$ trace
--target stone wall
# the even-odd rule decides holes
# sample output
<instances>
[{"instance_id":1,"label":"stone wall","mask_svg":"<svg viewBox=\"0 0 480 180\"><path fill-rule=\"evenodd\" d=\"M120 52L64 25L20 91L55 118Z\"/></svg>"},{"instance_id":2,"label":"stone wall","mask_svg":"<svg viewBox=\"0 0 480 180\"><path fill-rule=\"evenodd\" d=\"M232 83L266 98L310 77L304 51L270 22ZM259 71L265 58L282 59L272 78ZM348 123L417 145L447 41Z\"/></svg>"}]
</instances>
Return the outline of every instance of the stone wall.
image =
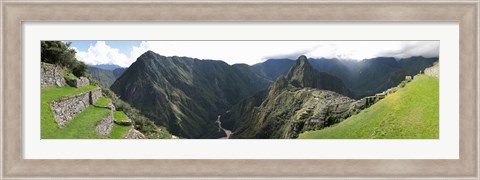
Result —
<instances>
[{"instance_id":1,"label":"stone wall","mask_svg":"<svg viewBox=\"0 0 480 180\"><path fill-rule=\"evenodd\" d=\"M145 135L140 132L137 130L136 130L132 127L127 133L124 138L127 139L146 139Z\"/></svg>"},{"instance_id":2,"label":"stone wall","mask_svg":"<svg viewBox=\"0 0 480 180\"><path fill-rule=\"evenodd\" d=\"M59 67L55 65L41 62L41 87L58 86L60 87L65 85L65 80L63 74L63 70Z\"/></svg>"},{"instance_id":3,"label":"stone wall","mask_svg":"<svg viewBox=\"0 0 480 180\"><path fill-rule=\"evenodd\" d=\"M114 120L115 123L122 126L129 126L133 124L133 121L130 119L123 121L118 120Z\"/></svg>"},{"instance_id":4,"label":"stone wall","mask_svg":"<svg viewBox=\"0 0 480 180\"><path fill-rule=\"evenodd\" d=\"M98 133L105 136L110 134L110 133L112 129L114 124L112 123L114 122L113 113L112 109L110 109L110 112L108 116L102 119L98 125L97 124L96 129L97 133Z\"/></svg>"},{"instance_id":5,"label":"stone wall","mask_svg":"<svg viewBox=\"0 0 480 180\"><path fill-rule=\"evenodd\" d=\"M424 70L424 74L431 76L438 77L439 77L439 64L437 63L431 67L427 68Z\"/></svg>"},{"instance_id":6,"label":"stone wall","mask_svg":"<svg viewBox=\"0 0 480 180\"><path fill-rule=\"evenodd\" d=\"M73 119L77 115L82 112L90 105L97 101L101 94L101 88L96 89L91 91L84 92L76 95L65 97L61 99L52 101L51 106L55 119L59 127L65 127L69 120Z\"/></svg>"},{"instance_id":7,"label":"stone wall","mask_svg":"<svg viewBox=\"0 0 480 180\"><path fill-rule=\"evenodd\" d=\"M90 104L90 92L86 92L75 95L63 98L52 102L51 105L54 116L57 123L60 127L65 127L69 120L73 119L76 115L84 111Z\"/></svg>"},{"instance_id":8,"label":"stone wall","mask_svg":"<svg viewBox=\"0 0 480 180\"><path fill-rule=\"evenodd\" d=\"M102 92L100 88L97 88L97 89L90 91L90 104L94 104L102 95Z\"/></svg>"},{"instance_id":9,"label":"stone wall","mask_svg":"<svg viewBox=\"0 0 480 180\"><path fill-rule=\"evenodd\" d=\"M75 78L67 79L66 83L73 87L77 87L75 88L86 86L90 84L89 80L87 80L89 79L85 77L81 77L79 78Z\"/></svg>"}]
</instances>

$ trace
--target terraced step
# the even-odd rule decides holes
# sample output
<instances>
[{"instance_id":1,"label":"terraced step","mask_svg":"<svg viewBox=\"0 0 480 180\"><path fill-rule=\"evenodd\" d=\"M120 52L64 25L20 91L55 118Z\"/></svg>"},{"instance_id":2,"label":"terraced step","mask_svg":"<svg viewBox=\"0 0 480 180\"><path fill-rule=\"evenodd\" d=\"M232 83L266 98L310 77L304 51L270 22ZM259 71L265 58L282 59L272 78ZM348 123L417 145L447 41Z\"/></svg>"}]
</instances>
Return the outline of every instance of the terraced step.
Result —
<instances>
[{"instance_id":1,"label":"terraced step","mask_svg":"<svg viewBox=\"0 0 480 180\"><path fill-rule=\"evenodd\" d=\"M62 129L55 118L54 113L51 107L52 102L58 100L71 96L84 93L89 91L96 90L97 86L90 85L79 88L75 88L67 86L61 87L52 87L42 88L41 93L41 138L56 138L61 137L62 132L67 130L59 130ZM81 115L77 113L75 117L65 117L71 120L77 118L76 116ZM85 107L83 110L90 110L93 108ZM95 111L97 114L102 112ZM62 125L65 127L67 123ZM61 111L60 109L56 111Z\"/></svg>"},{"instance_id":2,"label":"terraced step","mask_svg":"<svg viewBox=\"0 0 480 180\"><path fill-rule=\"evenodd\" d=\"M132 125L132 120L130 120L126 114L122 111L116 111L114 112L113 113L114 121L116 124L124 126L128 126Z\"/></svg>"},{"instance_id":3,"label":"terraced step","mask_svg":"<svg viewBox=\"0 0 480 180\"><path fill-rule=\"evenodd\" d=\"M61 87L51 87L43 88L41 92L41 139L102 139L109 138L113 139L134 138L143 138L142 134L133 131L132 121L122 111L115 111L115 107L111 104L111 100L98 94L96 86L89 85L84 87L76 88L67 86ZM57 120L56 116L61 116L62 124ZM96 91L95 97L92 98L92 91Z\"/></svg>"}]
</instances>

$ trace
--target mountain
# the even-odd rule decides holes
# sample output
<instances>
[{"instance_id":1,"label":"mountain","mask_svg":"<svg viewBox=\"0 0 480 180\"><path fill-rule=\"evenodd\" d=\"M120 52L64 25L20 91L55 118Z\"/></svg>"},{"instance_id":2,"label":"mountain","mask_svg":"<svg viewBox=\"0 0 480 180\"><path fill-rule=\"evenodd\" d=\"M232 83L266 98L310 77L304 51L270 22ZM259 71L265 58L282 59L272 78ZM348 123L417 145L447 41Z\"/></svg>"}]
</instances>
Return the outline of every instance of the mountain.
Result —
<instances>
[{"instance_id":1,"label":"mountain","mask_svg":"<svg viewBox=\"0 0 480 180\"><path fill-rule=\"evenodd\" d=\"M435 61L438 61L438 58L433 58L415 57L397 60L397 59L389 57L380 57L376 58L368 59L358 62L356 70L354 73L354 78L353 78L356 83L350 88L354 91L357 98L373 95L379 92L381 92L389 88L397 85L406 78L404 76L412 76L418 74L422 70L428 67L432 66Z\"/></svg>"},{"instance_id":2,"label":"mountain","mask_svg":"<svg viewBox=\"0 0 480 180\"><path fill-rule=\"evenodd\" d=\"M114 83L117 78L121 76L126 69L127 68L117 68L113 70L108 70L99 68L95 66L88 66L88 71L92 76L95 79L99 81L101 85L105 87L109 87Z\"/></svg>"},{"instance_id":3,"label":"mountain","mask_svg":"<svg viewBox=\"0 0 480 180\"><path fill-rule=\"evenodd\" d=\"M317 59L313 58L308 60L312 67L318 71L332 75L342 80L345 85L351 90L354 98L359 99L363 97L373 95L395 86L404 80L405 76L410 76L418 74L422 70L432 65L438 58L426 58L419 56L399 59L399 60L392 57L380 57L362 60L362 61L321 58ZM259 71L259 72L273 81L278 77L287 75L291 66L294 64L295 60L285 59L271 59L261 63L252 66Z\"/></svg>"},{"instance_id":4,"label":"mountain","mask_svg":"<svg viewBox=\"0 0 480 180\"><path fill-rule=\"evenodd\" d=\"M267 91L262 91L238 104L222 116L224 126L234 131L232 138L296 138L300 132L322 128L341 121L353 113L356 109L355 100L348 97L351 93L341 80L331 75L319 72L312 67L305 56L300 56L294 63L286 76L281 76L271 85Z\"/></svg>"},{"instance_id":5,"label":"mountain","mask_svg":"<svg viewBox=\"0 0 480 180\"><path fill-rule=\"evenodd\" d=\"M318 89L327 90L333 91L347 96L354 96L351 92L344 84L341 79L337 78L336 76L321 72L314 69L305 56L300 56L292 67L287 75L287 79L293 86L298 87L309 87Z\"/></svg>"},{"instance_id":6,"label":"mountain","mask_svg":"<svg viewBox=\"0 0 480 180\"><path fill-rule=\"evenodd\" d=\"M409 83L403 88L394 93L389 95L382 100L356 115L352 116L340 123L324 129L316 131L309 131L301 134L299 138L314 139L371 139L375 138L398 139L438 139L439 125L439 78L425 75L415 76L413 81Z\"/></svg>"},{"instance_id":7,"label":"mountain","mask_svg":"<svg viewBox=\"0 0 480 180\"><path fill-rule=\"evenodd\" d=\"M112 71L114 77L117 78L121 76L126 70L128 68L117 68Z\"/></svg>"},{"instance_id":8,"label":"mountain","mask_svg":"<svg viewBox=\"0 0 480 180\"><path fill-rule=\"evenodd\" d=\"M123 68L123 67L113 64L100 64L96 65L89 65L89 66L98 68L100 69L112 71L119 68Z\"/></svg>"},{"instance_id":9,"label":"mountain","mask_svg":"<svg viewBox=\"0 0 480 180\"><path fill-rule=\"evenodd\" d=\"M268 87L271 82L252 67L244 64L229 65L222 61L202 60L185 57L167 57L148 51L140 56L114 83L110 88L123 100L130 103L148 117L154 120L158 124L166 125L171 133L181 137L190 138L215 138L224 136L223 132L219 132L215 122L218 115L223 113L242 100Z\"/></svg>"},{"instance_id":10,"label":"mountain","mask_svg":"<svg viewBox=\"0 0 480 180\"><path fill-rule=\"evenodd\" d=\"M362 102L363 97L379 93L402 82L407 75L414 75L418 71L430 65L439 58L414 57L405 59L398 59L387 57L381 57L358 61L352 61L333 59L308 59L304 56L300 56L297 60L281 59L273 59L251 66L244 64L228 65L222 61L208 60L203 60L187 57L167 57L148 51L139 57L110 87L121 99L129 103L157 124L166 126L172 134L185 138L214 138L225 137L225 133L220 130L216 121L220 118L223 128L233 131L232 138L295 138L303 131L320 129L342 121L363 107Z\"/></svg>"},{"instance_id":11,"label":"mountain","mask_svg":"<svg viewBox=\"0 0 480 180\"><path fill-rule=\"evenodd\" d=\"M260 73L266 77L268 77L272 82L280 76L284 76L287 74L294 63L294 60L288 59L269 59L264 62L256 64L252 66L254 68Z\"/></svg>"}]
</instances>

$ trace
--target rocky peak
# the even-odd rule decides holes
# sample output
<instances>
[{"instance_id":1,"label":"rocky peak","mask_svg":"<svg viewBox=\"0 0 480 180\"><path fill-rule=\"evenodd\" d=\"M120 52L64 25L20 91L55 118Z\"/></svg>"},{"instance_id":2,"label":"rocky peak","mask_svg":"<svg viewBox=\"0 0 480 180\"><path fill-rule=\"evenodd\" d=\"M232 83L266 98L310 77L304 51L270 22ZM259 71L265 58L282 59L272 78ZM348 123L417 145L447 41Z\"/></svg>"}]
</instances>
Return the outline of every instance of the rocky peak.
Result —
<instances>
[{"instance_id":1,"label":"rocky peak","mask_svg":"<svg viewBox=\"0 0 480 180\"><path fill-rule=\"evenodd\" d=\"M269 93L268 97L273 97L277 95L284 89L287 87L289 83L285 77L286 76L279 76L272 85L270 89L268 95Z\"/></svg>"},{"instance_id":2,"label":"rocky peak","mask_svg":"<svg viewBox=\"0 0 480 180\"><path fill-rule=\"evenodd\" d=\"M149 50L147 51L138 57L136 61L133 63L138 62L143 62L151 60L156 59L162 55L160 55L150 50Z\"/></svg>"},{"instance_id":3,"label":"rocky peak","mask_svg":"<svg viewBox=\"0 0 480 180\"><path fill-rule=\"evenodd\" d=\"M144 56L145 55L146 56L159 55L154 52L150 50L149 50L147 51L143 54L140 56Z\"/></svg>"},{"instance_id":4,"label":"rocky peak","mask_svg":"<svg viewBox=\"0 0 480 180\"><path fill-rule=\"evenodd\" d=\"M333 75L317 71L313 67L309 62L306 56L302 55L296 61L290 70L288 74L286 79L290 82L291 85L302 88L309 87L317 89L328 90L333 91L350 97L353 95L348 88L344 85L342 80Z\"/></svg>"},{"instance_id":5,"label":"rocky peak","mask_svg":"<svg viewBox=\"0 0 480 180\"><path fill-rule=\"evenodd\" d=\"M290 70L287 76L287 80L291 82L293 86L300 87L313 87L315 88L312 81L314 80L317 73L313 68L308 61L306 56L302 55L296 60L296 62L295 63Z\"/></svg>"}]
</instances>

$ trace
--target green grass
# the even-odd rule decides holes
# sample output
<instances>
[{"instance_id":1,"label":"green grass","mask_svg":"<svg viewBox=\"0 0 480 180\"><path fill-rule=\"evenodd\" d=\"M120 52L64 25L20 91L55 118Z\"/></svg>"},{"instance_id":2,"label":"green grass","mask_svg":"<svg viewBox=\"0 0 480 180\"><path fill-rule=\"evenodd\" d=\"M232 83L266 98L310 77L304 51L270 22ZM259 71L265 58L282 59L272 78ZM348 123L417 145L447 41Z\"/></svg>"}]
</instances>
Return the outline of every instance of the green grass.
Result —
<instances>
[{"instance_id":1,"label":"green grass","mask_svg":"<svg viewBox=\"0 0 480 180\"><path fill-rule=\"evenodd\" d=\"M310 131L302 133L299 138L308 139L438 139L439 135L439 82L438 78L423 75L417 77L403 88L368 108L338 124L318 131Z\"/></svg>"},{"instance_id":2,"label":"green grass","mask_svg":"<svg viewBox=\"0 0 480 180\"><path fill-rule=\"evenodd\" d=\"M102 96L103 97L101 97L94 103L95 105L104 107L109 105L110 103L110 99Z\"/></svg>"},{"instance_id":3,"label":"green grass","mask_svg":"<svg viewBox=\"0 0 480 180\"><path fill-rule=\"evenodd\" d=\"M54 134L51 134L51 136L45 138L60 139L96 139L107 138L97 133L95 129L97 125L101 120L103 118L108 116L109 110L105 108L98 108L93 106L89 106L86 110L79 114L71 120L66 127L62 128L55 127Z\"/></svg>"},{"instance_id":4,"label":"green grass","mask_svg":"<svg viewBox=\"0 0 480 180\"><path fill-rule=\"evenodd\" d=\"M97 122L103 117L104 117L108 114L109 110L104 108L97 108L90 106L83 112L79 114L68 123L67 127L63 128L59 128L57 124L54 119L52 110L50 107L50 103L54 100L59 99L63 97L72 95L84 92L95 89L98 87L90 85L78 88L71 87L67 86L61 87L51 87L45 88L41 90L41 139L74 138L101 138L100 135L94 135L95 130L91 131L92 125L94 129Z\"/></svg>"},{"instance_id":5,"label":"green grass","mask_svg":"<svg viewBox=\"0 0 480 180\"><path fill-rule=\"evenodd\" d=\"M115 124L114 125L110 134L109 138L114 139L123 139L124 137L131 127L132 126L122 126Z\"/></svg>"},{"instance_id":6,"label":"green grass","mask_svg":"<svg viewBox=\"0 0 480 180\"><path fill-rule=\"evenodd\" d=\"M97 88L97 86L89 85L87 86L85 86L77 88L68 86L60 87L52 87L42 88L41 91L41 97L43 103L43 101L47 101L51 102L53 100L59 99L63 97L64 97L81 93L87 91L93 90Z\"/></svg>"},{"instance_id":7,"label":"green grass","mask_svg":"<svg viewBox=\"0 0 480 180\"><path fill-rule=\"evenodd\" d=\"M95 129L97 125L103 118L108 116L110 110L105 108L101 108L90 106L71 120L69 122L66 127L62 128L58 127L53 115L50 105L50 103L54 100L92 90L96 89L98 87L91 85L77 88L67 86L61 87L49 87L41 90L41 139L102 139L107 138L122 139L131 127L132 126L121 126L114 124L110 136L103 136L97 133ZM102 97L94 104L101 106L105 106L110 103L110 99ZM116 118L124 116L126 120L126 116L122 111L118 111L114 114L117 114Z\"/></svg>"},{"instance_id":8,"label":"green grass","mask_svg":"<svg viewBox=\"0 0 480 180\"><path fill-rule=\"evenodd\" d=\"M115 111L113 114L115 120L122 121L127 121L128 119L127 115L122 111Z\"/></svg>"},{"instance_id":9,"label":"green grass","mask_svg":"<svg viewBox=\"0 0 480 180\"><path fill-rule=\"evenodd\" d=\"M77 77L73 74L69 72L65 72L64 75L64 77L71 79L78 79L78 77Z\"/></svg>"}]
</instances>

